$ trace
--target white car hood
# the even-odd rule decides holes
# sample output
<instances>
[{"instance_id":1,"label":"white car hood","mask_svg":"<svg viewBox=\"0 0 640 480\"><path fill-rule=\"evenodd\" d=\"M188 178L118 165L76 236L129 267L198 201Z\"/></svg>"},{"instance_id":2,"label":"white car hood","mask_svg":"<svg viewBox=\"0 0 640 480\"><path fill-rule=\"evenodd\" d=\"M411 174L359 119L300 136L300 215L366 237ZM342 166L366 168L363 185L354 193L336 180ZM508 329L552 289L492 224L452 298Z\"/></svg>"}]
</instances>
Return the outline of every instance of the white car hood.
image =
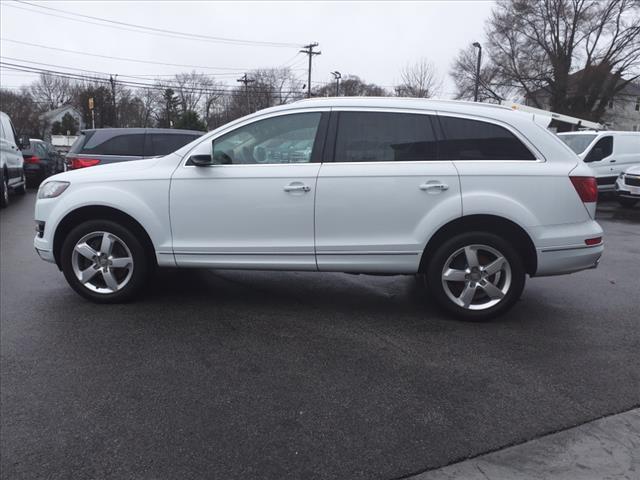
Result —
<instances>
[{"instance_id":1,"label":"white car hood","mask_svg":"<svg viewBox=\"0 0 640 480\"><path fill-rule=\"evenodd\" d=\"M627 168L624 172L625 174L640 175L640 165L636 166L634 166Z\"/></svg>"}]
</instances>

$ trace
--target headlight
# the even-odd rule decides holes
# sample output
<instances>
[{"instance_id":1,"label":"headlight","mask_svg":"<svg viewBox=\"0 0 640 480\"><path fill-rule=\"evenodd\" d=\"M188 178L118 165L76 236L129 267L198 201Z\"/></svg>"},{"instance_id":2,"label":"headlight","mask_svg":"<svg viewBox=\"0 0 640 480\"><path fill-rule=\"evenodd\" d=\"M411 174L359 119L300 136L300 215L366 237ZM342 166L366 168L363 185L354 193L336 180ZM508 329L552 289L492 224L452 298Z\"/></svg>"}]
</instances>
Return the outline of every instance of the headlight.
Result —
<instances>
[{"instance_id":1,"label":"headlight","mask_svg":"<svg viewBox=\"0 0 640 480\"><path fill-rule=\"evenodd\" d=\"M38 199L54 198L60 195L67 189L70 184L69 182L55 181L50 181L41 186L39 190L37 195Z\"/></svg>"}]
</instances>

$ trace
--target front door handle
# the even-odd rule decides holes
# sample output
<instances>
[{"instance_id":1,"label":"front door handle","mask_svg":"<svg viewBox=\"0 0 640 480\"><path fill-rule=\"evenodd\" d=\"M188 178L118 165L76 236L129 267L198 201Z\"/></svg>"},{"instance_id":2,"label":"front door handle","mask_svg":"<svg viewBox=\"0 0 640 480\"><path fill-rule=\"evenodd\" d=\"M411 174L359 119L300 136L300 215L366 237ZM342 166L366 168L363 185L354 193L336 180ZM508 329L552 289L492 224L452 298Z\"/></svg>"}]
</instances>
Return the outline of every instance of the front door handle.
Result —
<instances>
[{"instance_id":1,"label":"front door handle","mask_svg":"<svg viewBox=\"0 0 640 480\"><path fill-rule=\"evenodd\" d=\"M615 163L616 161L617 160L614 159L610 160L610 163Z\"/></svg>"},{"instance_id":2,"label":"front door handle","mask_svg":"<svg viewBox=\"0 0 640 480\"><path fill-rule=\"evenodd\" d=\"M427 191L434 191L432 192L440 191L444 191L448 190L449 186L447 184L441 183L432 183L428 182L420 185L419 186L420 190Z\"/></svg>"},{"instance_id":3,"label":"front door handle","mask_svg":"<svg viewBox=\"0 0 640 480\"><path fill-rule=\"evenodd\" d=\"M292 192L299 191L304 192L308 192L312 189L310 187L304 184L298 183L294 183L287 185L282 189L286 192Z\"/></svg>"}]
</instances>

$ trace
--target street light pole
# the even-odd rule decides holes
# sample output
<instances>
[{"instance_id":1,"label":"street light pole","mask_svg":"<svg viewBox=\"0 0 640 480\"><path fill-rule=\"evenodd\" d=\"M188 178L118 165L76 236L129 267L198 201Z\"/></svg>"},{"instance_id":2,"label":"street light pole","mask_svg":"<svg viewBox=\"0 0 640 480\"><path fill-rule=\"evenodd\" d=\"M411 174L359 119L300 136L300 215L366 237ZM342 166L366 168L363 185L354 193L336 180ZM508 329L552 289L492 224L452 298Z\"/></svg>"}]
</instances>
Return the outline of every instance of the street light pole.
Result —
<instances>
[{"instance_id":1,"label":"street light pole","mask_svg":"<svg viewBox=\"0 0 640 480\"><path fill-rule=\"evenodd\" d=\"M341 73L338 71L333 71L335 72L331 72L331 73L334 77L336 81L336 97L339 96L339 84L341 77Z\"/></svg>"},{"instance_id":2,"label":"street light pole","mask_svg":"<svg viewBox=\"0 0 640 480\"><path fill-rule=\"evenodd\" d=\"M478 102L479 87L480 81L480 73L481 63L482 47L479 42L473 42L473 46L478 49L477 59L476 74L475 82L474 97L474 102Z\"/></svg>"}]
</instances>

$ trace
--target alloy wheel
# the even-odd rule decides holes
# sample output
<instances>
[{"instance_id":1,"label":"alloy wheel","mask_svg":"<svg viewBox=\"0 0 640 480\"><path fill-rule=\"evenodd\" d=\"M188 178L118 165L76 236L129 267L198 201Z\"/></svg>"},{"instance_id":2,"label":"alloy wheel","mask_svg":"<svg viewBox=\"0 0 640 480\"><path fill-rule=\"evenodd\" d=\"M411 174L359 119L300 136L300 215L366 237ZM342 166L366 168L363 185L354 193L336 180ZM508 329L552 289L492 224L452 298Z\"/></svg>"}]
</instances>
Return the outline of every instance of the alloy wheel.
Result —
<instances>
[{"instance_id":1,"label":"alloy wheel","mask_svg":"<svg viewBox=\"0 0 640 480\"><path fill-rule=\"evenodd\" d=\"M82 285L95 293L108 294L114 293L125 287L133 275L134 264L133 257L129 248L122 239L111 233L103 231L96 231L83 236L75 245L72 254L71 262L74 273Z\"/></svg>"},{"instance_id":2,"label":"alloy wheel","mask_svg":"<svg viewBox=\"0 0 640 480\"><path fill-rule=\"evenodd\" d=\"M441 279L444 290L448 298L460 307L470 310L484 310L495 306L505 297L511 286L512 280L511 266L505 256L493 247L479 244L471 244L458 249L447 259L442 270Z\"/></svg>"}]
</instances>

